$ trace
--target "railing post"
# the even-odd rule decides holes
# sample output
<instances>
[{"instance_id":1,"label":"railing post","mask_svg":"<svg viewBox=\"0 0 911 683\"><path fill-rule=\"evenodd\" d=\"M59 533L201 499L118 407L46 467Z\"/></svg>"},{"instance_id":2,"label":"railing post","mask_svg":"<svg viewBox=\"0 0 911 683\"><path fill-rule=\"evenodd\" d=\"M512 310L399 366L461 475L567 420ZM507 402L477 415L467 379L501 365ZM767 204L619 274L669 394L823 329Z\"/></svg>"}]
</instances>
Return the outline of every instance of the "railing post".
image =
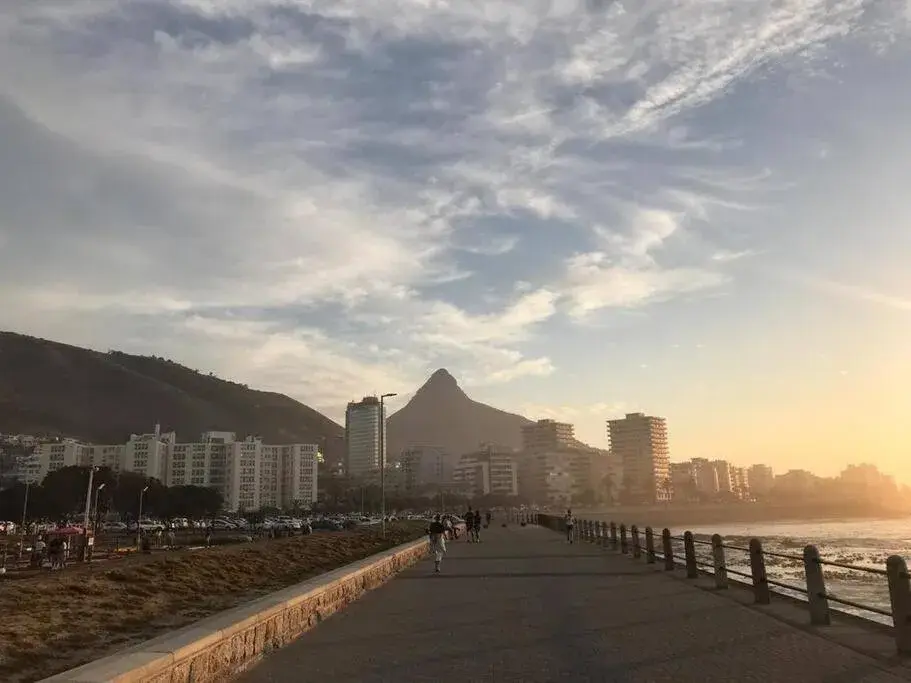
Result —
<instances>
[{"instance_id":1,"label":"railing post","mask_svg":"<svg viewBox=\"0 0 911 683\"><path fill-rule=\"evenodd\" d=\"M684 553L687 578L694 579L698 577L699 573L696 557L694 538L692 531L686 531L684 534Z\"/></svg>"},{"instance_id":2,"label":"railing post","mask_svg":"<svg viewBox=\"0 0 911 683\"><path fill-rule=\"evenodd\" d=\"M886 566L889 590L897 652L902 655L911 654L911 582L906 561L901 556L893 555L887 559Z\"/></svg>"},{"instance_id":3,"label":"railing post","mask_svg":"<svg viewBox=\"0 0 911 683\"><path fill-rule=\"evenodd\" d=\"M639 531L637 525L632 525L631 531L633 554L634 559L641 559L641 549Z\"/></svg>"},{"instance_id":4,"label":"railing post","mask_svg":"<svg viewBox=\"0 0 911 683\"><path fill-rule=\"evenodd\" d=\"M715 587L719 589L724 589L728 588L728 580L725 559L725 551L722 537L718 534L714 534L711 539L715 582Z\"/></svg>"},{"instance_id":5,"label":"railing post","mask_svg":"<svg viewBox=\"0 0 911 683\"><path fill-rule=\"evenodd\" d=\"M590 540L591 532L591 520L584 520L582 528L583 534L583 538L582 540L587 542Z\"/></svg>"},{"instance_id":6,"label":"railing post","mask_svg":"<svg viewBox=\"0 0 911 683\"><path fill-rule=\"evenodd\" d=\"M618 548L618 544L617 527L616 523L612 521L610 524L610 540L611 548L616 551Z\"/></svg>"},{"instance_id":7,"label":"railing post","mask_svg":"<svg viewBox=\"0 0 911 683\"><path fill-rule=\"evenodd\" d=\"M620 529L620 545L621 553L627 554L628 550L628 545L627 528L625 524L621 522Z\"/></svg>"},{"instance_id":8,"label":"railing post","mask_svg":"<svg viewBox=\"0 0 911 683\"><path fill-rule=\"evenodd\" d=\"M830 616L822 565L820 561L820 554L815 545L808 545L804 548L803 555L807 593L811 624L816 625L830 625Z\"/></svg>"},{"instance_id":9,"label":"railing post","mask_svg":"<svg viewBox=\"0 0 911 683\"><path fill-rule=\"evenodd\" d=\"M749 542L751 571L754 594L755 604L770 604L770 590L767 578L763 550L761 540L754 538Z\"/></svg>"},{"instance_id":10,"label":"railing post","mask_svg":"<svg viewBox=\"0 0 911 683\"><path fill-rule=\"evenodd\" d=\"M652 527L647 526L645 531L646 553L646 560L648 564L654 564L656 561L656 556L654 542L654 533Z\"/></svg>"},{"instance_id":11,"label":"railing post","mask_svg":"<svg viewBox=\"0 0 911 683\"><path fill-rule=\"evenodd\" d=\"M664 557L664 567L665 571L673 571L675 568L675 561L673 555L673 545L671 536L671 532L669 528L664 528L662 531L662 549Z\"/></svg>"}]
</instances>

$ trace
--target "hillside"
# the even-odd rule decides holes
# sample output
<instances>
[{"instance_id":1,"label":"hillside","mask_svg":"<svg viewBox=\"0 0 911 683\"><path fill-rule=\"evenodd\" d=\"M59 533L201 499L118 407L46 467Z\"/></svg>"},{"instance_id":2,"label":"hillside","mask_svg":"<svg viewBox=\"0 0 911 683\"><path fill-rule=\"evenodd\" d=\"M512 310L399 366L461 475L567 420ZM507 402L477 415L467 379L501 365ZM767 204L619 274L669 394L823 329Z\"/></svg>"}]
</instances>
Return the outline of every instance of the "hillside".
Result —
<instances>
[{"instance_id":1,"label":"hillside","mask_svg":"<svg viewBox=\"0 0 911 683\"><path fill-rule=\"evenodd\" d=\"M181 439L192 439L207 430L230 430L242 435L258 434L271 443L324 442L328 458L342 455L344 429L322 414L282 394L252 390L242 385L203 374L162 358L136 356L118 352L105 353L7 332L0 332L0 432L71 436L99 443L123 443L131 433L149 432L157 421L165 431L176 431Z\"/></svg>"},{"instance_id":2,"label":"hillside","mask_svg":"<svg viewBox=\"0 0 911 683\"><path fill-rule=\"evenodd\" d=\"M387 425L387 446L390 460L395 460L406 446L420 444L441 446L454 455L460 455L477 449L480 443L492 443L516 449L521 448L521 427L531 422L522 416L506 412L472 400L464 392L450 373L443 368L435 372L405 406L390 416Z\"/></svg>"}]
</instances>

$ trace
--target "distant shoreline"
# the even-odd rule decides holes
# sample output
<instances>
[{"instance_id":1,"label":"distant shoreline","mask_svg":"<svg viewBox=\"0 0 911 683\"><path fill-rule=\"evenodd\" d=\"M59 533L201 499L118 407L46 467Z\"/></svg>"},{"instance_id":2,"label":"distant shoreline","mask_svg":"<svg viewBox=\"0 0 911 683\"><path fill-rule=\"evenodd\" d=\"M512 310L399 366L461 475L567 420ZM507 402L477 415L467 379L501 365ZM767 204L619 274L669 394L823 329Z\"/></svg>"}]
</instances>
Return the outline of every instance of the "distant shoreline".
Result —
<instances>
[{"instance_id":1,"label":"distant shoreline","mask_svg":"<svg viewBox=\"0 0 911 683\"><path fill-rule=\"evenodd\" d=\"M701 526L752 523L765 523L811 521L842 521L862 519L899 519L911 516L911 510L904 509L838 505L785 505L735 504L731 505L643 506L639 507L625 506L574 510L574 514L581 519L585 518L644 526L679 528L683 526Z\"/></svg>"}]
</instances>

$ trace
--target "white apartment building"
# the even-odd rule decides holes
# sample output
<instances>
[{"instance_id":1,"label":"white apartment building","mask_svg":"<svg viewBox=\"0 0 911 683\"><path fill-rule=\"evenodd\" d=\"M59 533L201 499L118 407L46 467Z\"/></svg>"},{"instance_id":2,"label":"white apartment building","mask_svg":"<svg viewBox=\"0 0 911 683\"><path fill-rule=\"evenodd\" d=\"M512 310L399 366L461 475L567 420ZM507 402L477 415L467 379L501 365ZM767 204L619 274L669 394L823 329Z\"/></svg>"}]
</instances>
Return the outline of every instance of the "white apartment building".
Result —
<instances>
[{"instance_id":1,"label":"white apartment building","mask_svg":"<svg viewBox=\"0 0 911 683\"><path fill-rule=\"evenodd\" d=\"M499 449L493 446L488 446L477 452L462 455L453 472L453 479L456 484L461 484L471 491L473 495L480 496L484 495L513 496L518 495L518 471L513 452Z\"/></svg>"},{"instance_id":2,"label":"white apartment building","mask_svg":"<svg viewBox=\"0 0 911 683\"><path fill-rule=\"evenodd\" d=\"M621 457L623 464L624 487L623 492L627 502L638 503L646 503L667 500L671 494L669 451L666 420L660 417L648 416L643 413L629 413L623 419L608 420L608 436L611 446L611 452Z\"/></svg>"},{"instance_id":3,"label":"white apartment building","mask_svg":"<svg viewBox=\"0 0 911 683\"><path fill-rule=\"evenodd\" d=\"M37 481L43 480L48 473L70 466L86 466L90 464L91 446L72 439L63 439L56 442L42 443L36 446L35 451L37 458L37 465L34 469L37 475Z\"/></svg>"},{"instance_id":4,"label":"white apartment building","mask_svg":"<svg viewBox=\"0 0 911 683\"><path fill-rule=\"evenodd\" d=\"M34 455L20 464L21 476L29 476L31 482L40 481L48 473L69 465L107 467L117 472L127 471L158 479L168 486L190 485L215 488L223 495L226 510L255 510L263 507L294 508L309 508L317 499L319 448L317 444L266 445L257 436L238 441L234 432L205 432L197 442L178 443L174 432L162 434L157 426L153 434L133 435L127 443L110 445L84 444L74 440L40 444Z\"/></svg>"},{"instance_id":5,"label":"white apartment building","mask_svg":"<svg viewBox=\"0 0 911 683\"><path fill-rule=\"evenodd\" d=\"M386 440L383 428L384 408L377 397L365 397L359 402L349 402L346 409L346 468L349 476L357 478L366 477L380 470L381 440Z\"/></svg>"}]
</instances>

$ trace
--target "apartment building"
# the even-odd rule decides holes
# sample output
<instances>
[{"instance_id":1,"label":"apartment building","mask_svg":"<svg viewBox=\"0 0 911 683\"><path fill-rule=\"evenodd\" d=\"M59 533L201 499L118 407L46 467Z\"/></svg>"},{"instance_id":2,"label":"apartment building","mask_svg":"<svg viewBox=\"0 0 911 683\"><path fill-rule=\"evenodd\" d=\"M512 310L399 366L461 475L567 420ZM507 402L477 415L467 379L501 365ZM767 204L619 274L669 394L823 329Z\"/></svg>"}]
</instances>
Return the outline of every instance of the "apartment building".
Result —
<instances>
[{"instance_id":1,"label":"apartment building","mask_svg":"<svg viewBox=\"0 0 911 683\"><path fill-rule=\"evenodd\" d=\"M384 407L376 396L368 396L357 402L349 402L346 409L346 470L349 477L360 478L366 477L378 471L380 467L381 451L381 441L386 437L383 429Z\"/></svg>"},{"instance_id":2,"label":"apartment building","mask_svg":"<svg viewBox=\"0 0 911 683\"><path fill-rule=\"evenodd\" d=\"M428 487L448 484L453 482L456 458L439 446L412 446L402 451L396 467L402 490L409 493L418 491Z\"/></svg>"},{"instance_id":3,"label":"apartment building","mask_svg":"<svg viewBox=\"0 0 911 683\"><path fill-rule=\"evenodd\" d=\"M462 455L453 471L453 482L471 491L472 495L479 496L487 495L506 496L518 496L518 470L514 452L488 444L476 452Z\"/></svg>"},{"instance_id":4,"label":"apartment building","mask_svg":"<svg viewBox=\"0 0 911 683\"><path fill-rule=\"evenodd\" d=\"M715 469L717 477L719 494L729 496L733 494L734 490L734 483L732 473L732 466L728 461L717 459L712 462Z\"/></svg>"},{"instance_id":5,"label":"apartment building","mask_svg":"<svg viewBox=\"0 0 911 683\"><path fill-rule=\"evenodd\" d=\"M214 488L222 494L227 510L254 510L263 507L293 508L311 506L317 499L319 447L315 444L267 445L254 435L238 441L234 432L216 431L205 432L197 442L178 443L174 432L162 433L157 427L151 434L132 435L126 444L85 444L70 439L37 445L35 455L23 459L20 476L38 482L48 473L67 466L85 466L108 467L116 472L133 472L162 481L167 486L189 485Z\"/></svg>"},{"instance_id":6,"label":"apartment building","mask_svg":"<svg viewBox=\"0 0 911 683\"><path fill-rule=\"evenodd\" d=\"M730 466L732 485L732 490L734 497L743 500L751 500L751 492L749 480L748 469L743 467Z\"/></svg>"},{"instance_id":7,"label":"apartment building","mask_svg":"<svg viewBox=\"0 0 911 683\"><path fill-rule=\"evenodd\" d=\"M696 487L699 495L704 498L713 498L718 495L720 488L718 474L714 462L704 458L692 458L692 462L696 479Z\"/></svg>"},{"instance_id":8,"label":"apartment building","mask_svg":"<svg viewBox=\"0 0 911 683\"><path fill-rule=\"evenodd\" d=\"M754 464L748 469L747 474L749 481L750 491L753 496L763 497L771 493L775 483L775 477L771 467L764 464Z\"/></svg>"},{"instance_id":9,"label":"apartment building","mask_svg":"<svg viewBox=\"0 0 911 683\"><path fill-rule=\"evenodd\" d=\"M574 437L574 426L569 423L563 423L550 419L543 419L522 427L522 450L527 453L551 452L574 447L577 443Z\"/></svg>"},{"instance_id":10,"label":"apartment building","mask_svg":"<svg viewBox=\"0 0 911 683\"><path fill-rule=\"evenodd\" d=\"M63 439L58 441L41 443L35 447L35 454L37 455L36 480L40 481L51 472L70 466L86 466L90 464L91 446L73 439Z\"/></svg>"},{"instance_id":11,"label":"apartment building","mask_svg":"<svg viewBox=\"0 0 911 683\"><path fill-rule=\"evenodd\" d=\"M608 420L608 436L611 446L611 451L622 458L624 477L623 499L631 503L650 503L669 499L671 492L667 424L664 418L646 415L642 413L628 413L623 419Z\"/></svg>"},{"instance_id":12,"label":"apartment building","mask_svg":"<svg viewBox=\"0 0 911 683\"><path fill-rule=\"evenodd\" d=\"M670 463L669 468L672 490L672 496L675 501L683 501L696 499L698 495L698 474L696 464L692 461L683 462Z\"/></svg>"}]
</instances>

